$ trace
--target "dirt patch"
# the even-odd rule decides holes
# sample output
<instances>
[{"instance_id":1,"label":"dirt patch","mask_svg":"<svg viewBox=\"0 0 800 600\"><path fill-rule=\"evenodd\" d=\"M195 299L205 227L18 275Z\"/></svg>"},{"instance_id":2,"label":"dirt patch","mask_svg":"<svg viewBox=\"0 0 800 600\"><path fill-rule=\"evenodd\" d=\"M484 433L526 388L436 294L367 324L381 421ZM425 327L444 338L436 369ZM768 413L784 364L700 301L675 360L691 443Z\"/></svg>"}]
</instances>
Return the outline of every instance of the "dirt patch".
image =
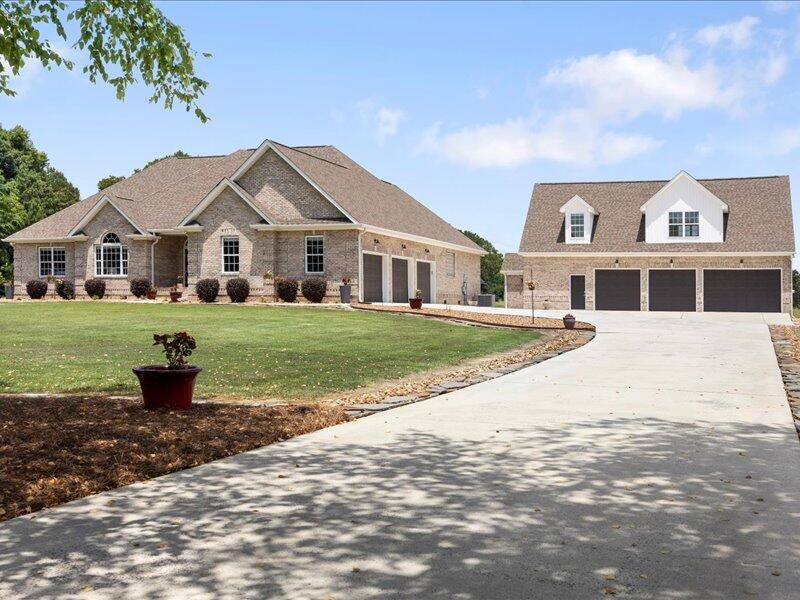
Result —
<instances>
[{"instance_id":1,"label":"dirt patch","mask_svg":"<svg viewBox=\"0 0 800 600\"><path fill-rule=\"evenodd\" d=\"M249 406L201 404L188 411L145 411L140 400L63 397L38 399L5 397L0 402L0 521L100 492L198 465L340 423L347 419L342 407L324 404L259 407Z\"/></svg>"},{"instance_id":2,"label":"dirt patch","mask_svg":"<svg viewBox=\"0 0 800 600\"><path fill-rule=\"evenodd\" d=\"M528 316L466 311L455 308L451 309L428 308L424 306L418 311L405 306L392 306L365 304L353 304L354 309L413 315L413 316L444 319L468 323L501 327L509 327L526 329L565 330L563 320L540 317L536 317L534 321ZM575 329L595 331L594 326L586 322L576 321Z\"/></svg>"},{"instance_id":3,"label":"dirt patch","mask_svg":"<svg viewBox=\"0 0 800 600\"><path fill-rule=\"evenodd\" d=\"M507 352L470 360L455 367L449 367L407 377L400 380L389 381L326 398L330 403L343 405L377 403L390 396L412 396L429 397L428 388L449 381L468 381L487 371L519 364L523 364L540 355L570 346L578 346L592 339L586 332L561 330L561 332L544 332L544 336L535 342Z\"/></svg>"}]
</instances>

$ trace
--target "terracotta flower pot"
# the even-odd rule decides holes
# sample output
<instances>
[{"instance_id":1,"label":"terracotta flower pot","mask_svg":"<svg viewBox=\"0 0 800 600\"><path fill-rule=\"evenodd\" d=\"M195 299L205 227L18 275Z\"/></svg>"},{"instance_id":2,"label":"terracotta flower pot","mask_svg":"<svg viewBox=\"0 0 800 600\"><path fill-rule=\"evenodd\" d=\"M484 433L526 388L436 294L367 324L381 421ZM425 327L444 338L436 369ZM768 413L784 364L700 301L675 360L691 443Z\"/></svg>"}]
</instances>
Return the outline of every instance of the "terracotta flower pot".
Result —
<instances>
[{"instance_id":1,"label":"terracotta flower pot","mask_svg":"<svg viewBox=\"0 0 800 600\"><path fill-rule=\"evenodd\" d=\"M178 300L182 297L182 292L178 291L170 291L170 301L174 303L179 301Z\"/></svg>"},{"instance_id":2,"label":"terracotta flower pot","mask_svg":"<svg viewBox=\"0 0 800 600\"><path fill-rule=\"evenodd\" d=\"M418 310L422 308L422 298L410 298L409 300L409 304L412 309L416 309Z\"/></svg>"},{"instance_id":3,"label":"terracotta flower pot","mask_svg":"<svg viewBox=\"0 0 800 600\"><path fill-rule=\"evenodd\" d=\"M191 366L184 369L171 369L162 365L147 365L133 368L133 372L139 380L146 410L153 410L162 408L186 410L191 408L192 401L196 378L202 369L197 366Z\"/></svg>"},{"instance_id":4,"label":"terracotta flower pot","mask_svg":"<svg viewBox=\"0 0 800 600\"><path fill-rule=\"evenodd\" d=\"M155 290L149 290L146 295L147 299L150 300L155 300L157 297L157 291Z\"/></svg>"}]
</instances>

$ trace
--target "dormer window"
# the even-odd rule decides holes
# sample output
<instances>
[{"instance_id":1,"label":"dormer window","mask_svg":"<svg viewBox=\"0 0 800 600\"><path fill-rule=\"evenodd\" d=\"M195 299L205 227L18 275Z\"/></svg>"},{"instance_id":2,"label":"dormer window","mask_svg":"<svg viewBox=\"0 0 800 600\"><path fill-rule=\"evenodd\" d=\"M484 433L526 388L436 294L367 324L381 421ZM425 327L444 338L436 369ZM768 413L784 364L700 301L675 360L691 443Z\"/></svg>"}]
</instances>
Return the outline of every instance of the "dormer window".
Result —
<instances>
[{"instance_id":1,"label":"dormer window","mask_svg":"<svg viewBox=\"0 0 800 600\"><path fill-rule=\"evenodd\" d=\"M699 237L699 211L670 211L668 217L668 234L670 238L681 237Z\"/></svg>"},{"instance_id":2,"label":"dormer window","mask_svg":"<svg viewBox=\"0 0 800 600\"><path fill-rule=\"evenodd\" d=\"M582 213L572 213L570 216L570 235L572 239L583 239L585 236L585 215Z\"/></svg>"}]
</instances>

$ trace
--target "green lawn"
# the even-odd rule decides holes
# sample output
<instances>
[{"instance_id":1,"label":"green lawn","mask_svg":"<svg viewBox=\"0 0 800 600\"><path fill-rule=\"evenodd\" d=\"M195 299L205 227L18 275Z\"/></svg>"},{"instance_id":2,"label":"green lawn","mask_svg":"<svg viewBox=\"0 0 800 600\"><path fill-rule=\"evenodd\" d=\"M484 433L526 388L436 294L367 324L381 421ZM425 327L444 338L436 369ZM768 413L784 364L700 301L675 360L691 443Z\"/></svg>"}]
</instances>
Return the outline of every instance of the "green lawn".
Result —
<instances>
[{"instance_id":1,"label":"green lawn","mask_svg":"<svg viewBox=\"0 0 800 600\"><path fill-rule=\"evenodd\" d=\"M96 391L123 393L139 390L131 366L163 362L158 348L152 346L152 334L186 330L197 338L198 348L191 360L205 368L198 381L198 396L242 398L262 397L306 399L431 369L519 346L539 337L535 332L468 327L417 318L359 312L302 308L216 305L130 304L74 301L51 303L0 303L0 321L3 333L0 343L0 392L73 392Z\"/></svg>"}]
</instances>

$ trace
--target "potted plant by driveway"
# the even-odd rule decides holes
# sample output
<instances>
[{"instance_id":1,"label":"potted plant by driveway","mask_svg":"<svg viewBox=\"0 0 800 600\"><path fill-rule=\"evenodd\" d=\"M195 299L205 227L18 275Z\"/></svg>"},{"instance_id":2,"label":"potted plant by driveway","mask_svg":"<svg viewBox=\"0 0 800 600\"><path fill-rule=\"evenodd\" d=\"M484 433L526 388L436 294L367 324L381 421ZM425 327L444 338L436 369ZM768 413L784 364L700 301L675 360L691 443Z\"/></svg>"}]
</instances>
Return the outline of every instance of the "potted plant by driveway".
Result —
<instances>
[{"instance_id":1,"label":"potted plant by driveway","mask_svg":"<svg viewBox=\"0 0 800 600\"><path fill-rule=\"evenodd\" d=\"M412 309L421 309L422 305L422 289L416 289L414 297L409 299L409 304Z\"/></svg>"},{"instance_id":2,"label":"potted plant by driveway","mask_svg":"<svg viewBox=\"0 0 800 600\"><path fill-rule=\"evenodd\" d=\"M196 340L185 332L178 332L171 334L153 334L154 345L163 345L168 365L146 365L132 368L139 381L146 409L151 410L162 408L185 410L191 408L193 393L197 376L202 369L197 366L188 364L187 359L196 347Z\"/></svg>"},{"instance_id":3,"label":"potted plant by driveway","mask_svg":"<svg viewBox=\"0 0 800 600\"><path fill-rule=\"evenodd\" d=\"M351 300L351 279L346 276L342 278L342 284L340 287L340 302L343 304L350 304Z\"/></svg>"},{"instance_id":4,"label":"potted plant by driveway","mask_svg":"<svg viewBox=\"0 0 800 600\"><path fill-rule=\"evenodd\" d=\"M568 313L563 318L564 327L567 329L574 329L576 320L574 316Z\"/></svg>"},{"instance_id":5,"label":"potted plant by driveway","mask_svg":"<svg viewBox=\"0 0 800 600\"><path fill-rule=\"evenodd\" d=\"M146 296L148 300L156 300L157 296L157 288L153 287L151 287L148 291L146 295Z\"/></svg>"}]
</instances>

